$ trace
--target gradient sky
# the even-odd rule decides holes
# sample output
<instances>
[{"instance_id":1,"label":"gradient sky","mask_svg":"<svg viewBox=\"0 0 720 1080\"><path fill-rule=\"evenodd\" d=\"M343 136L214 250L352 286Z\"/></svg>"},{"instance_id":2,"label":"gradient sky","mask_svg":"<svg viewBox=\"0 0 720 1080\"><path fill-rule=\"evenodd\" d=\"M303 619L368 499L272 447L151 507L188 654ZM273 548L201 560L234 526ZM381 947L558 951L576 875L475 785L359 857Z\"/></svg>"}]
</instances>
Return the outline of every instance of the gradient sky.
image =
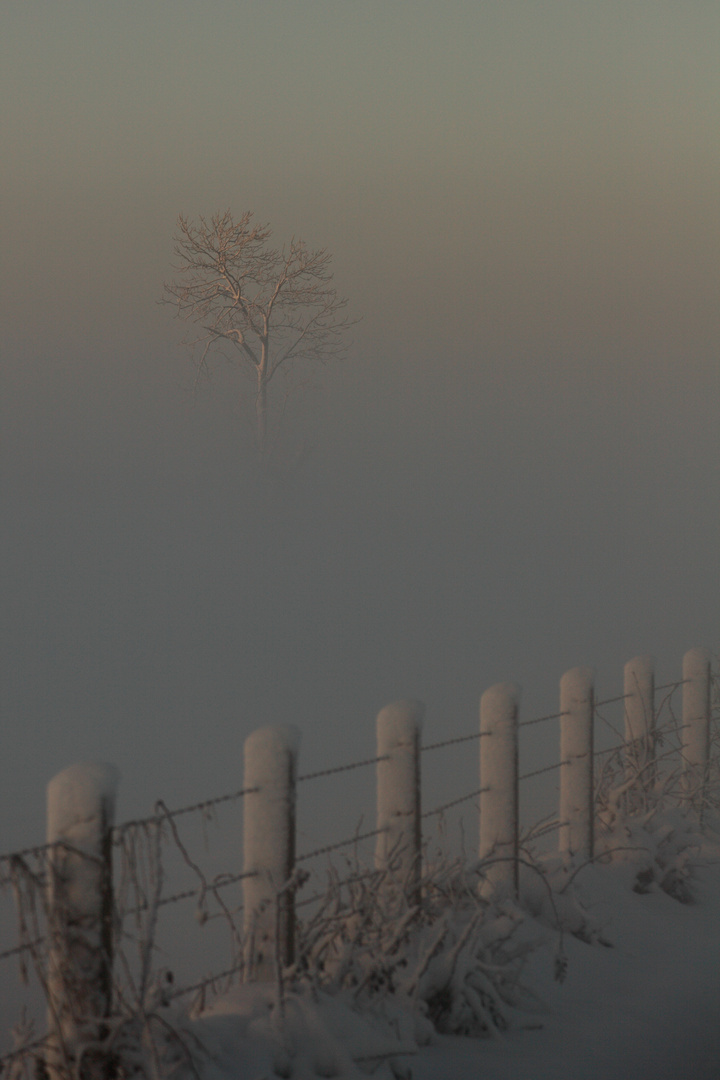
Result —
<instances>
[{"instance_id":1,"label":"gradient sky","mask_svg":"<svg viewBox=\"0 0 720 1080\"><path fill-rule=\"evenodd\" d=\"M720 650L718 558L720 531L720 201L720 6L703 0L574 0L286 2L5 0L0 18L2 401L2 759L0 763L0 849L41 839L45 783L77 759L115 761L124 776L120 816L149 812L155 797L176 805L239 787L242 740L259 723L292 719L303 729L307 768L373 752L373 715L387 700L416 695L428 703L428 733L472 731L481 690L502 678L521 682L527 711L551 711L562 671L578 663L596 667L600 690L619 692L624 661L641 652L656 655L660 678L677 678L683 651L696 644ZM258 479L252 456L251 402L233 371L219 363L212 384L193 397L193 368L170 309L156 304L170 270L174 221L227 208L270 222L279 241L295 234L333 251L336 283L358 317L348 358L288 403L275 479ZM555 760L554 734L527 743L537 761Z\"/></svg>"}]
</instances>

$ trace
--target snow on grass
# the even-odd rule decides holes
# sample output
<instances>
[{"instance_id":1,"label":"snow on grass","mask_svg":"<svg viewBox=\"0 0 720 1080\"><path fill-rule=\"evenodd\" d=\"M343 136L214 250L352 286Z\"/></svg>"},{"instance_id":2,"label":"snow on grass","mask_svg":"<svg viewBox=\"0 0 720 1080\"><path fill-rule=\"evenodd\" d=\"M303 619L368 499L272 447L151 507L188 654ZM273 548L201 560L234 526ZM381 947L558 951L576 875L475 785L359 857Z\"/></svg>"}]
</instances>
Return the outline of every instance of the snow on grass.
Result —
<instances>
[{"instance_id":1,"label":"snow on grass","mask_svg":"<svg viewBox=\"0 0 720 1080\"><path fill-rule=\"evenodd\" d=\"M478 869L446 864L426 873L423 910L404 922L381 908L383 892L371 874L344 895L330 888L325 909L300 941L301 963L288 974L283 994L269 985L245 985L172 1018L201 1080L313 1079L319 1077L433 1080L611 1080L719 1080L720 1061L720 833L700 830L684 815L671 811L624 823L624 835L607 836L600 858L568 868L554 857L540 868L525 860L521 869L519 902L479 900L472 880ZM335 927L329 917L332 909L339 915Z\"/></svg>"}]
</instances>

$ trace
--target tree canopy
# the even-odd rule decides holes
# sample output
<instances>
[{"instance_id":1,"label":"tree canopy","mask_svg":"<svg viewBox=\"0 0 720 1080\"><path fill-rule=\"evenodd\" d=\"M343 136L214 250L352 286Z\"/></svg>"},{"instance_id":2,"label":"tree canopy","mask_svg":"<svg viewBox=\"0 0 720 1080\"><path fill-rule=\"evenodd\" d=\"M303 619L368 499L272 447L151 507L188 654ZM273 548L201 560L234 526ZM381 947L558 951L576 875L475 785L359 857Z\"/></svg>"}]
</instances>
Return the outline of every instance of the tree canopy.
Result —
<instances>
[{"instance_id":1,"label":"tree canopy","mask_svg":"<svg viewBox=\"0 0 720 1080\"><path fill-rule=\"evenodd\" d=\"M352 322L345 313L348 301L337 294L330 269L332 257L325 247L311 251L303 240L294 237L281 249L271 245L272 232L268 224L254 224L252 212L246 211L236 222L228 209L207 219L200 216L196 224L180 214L174 241L176 279L164 285L164 300L177 306L179 317L198 325L199 333L188 340L195 352L199 373L207 372L209 359L216 347L228 342L238 363L254 377L258 447L263 450L267 442L268 389L278 370L287 370L305 360L325 364L345 354L345 332Z\"/></svg>"}]
</instances>

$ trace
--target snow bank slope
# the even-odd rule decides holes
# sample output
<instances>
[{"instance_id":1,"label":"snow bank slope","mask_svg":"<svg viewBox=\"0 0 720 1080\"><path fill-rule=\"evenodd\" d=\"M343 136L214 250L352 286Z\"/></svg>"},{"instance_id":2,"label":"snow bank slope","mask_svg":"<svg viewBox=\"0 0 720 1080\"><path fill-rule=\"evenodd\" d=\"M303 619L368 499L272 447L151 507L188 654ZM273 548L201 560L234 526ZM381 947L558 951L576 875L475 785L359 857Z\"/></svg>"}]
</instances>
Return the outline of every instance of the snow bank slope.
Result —
<instances>
[{"instance_id":1,"label":"snow bank slope","mask_svg":"<svg viewBox=\"0 0 720 1080\"><path fill-rule=\"evenodd\" d=\"M382 1080L405 1077L415 1080L681 1080L720 1080L720 859L694 870L695 904L682 904L654 886L643 895L633 890L637 865L585 866L576 879L578 897L610 945L590 944L566 934L562 948L568 963L563 981L557 982L557 935L537 924L537 934L546 937L529 959L522 981L545 1002L539 1013L514 1012L509 1029L497 1038L478 1039L438 1036L390 1002L375 1016L353 1012L350 998L308 993L289 995L282 1036L272 1021L273 990L247 987L231 992L189 1023L188 1031L203 1043L209 1054L200 1065L203 1080L270 1080L278 1075L303 1080L323 1076L356 1080L366 1074Z\"/></svg>"},{"instance_id":2,"label":"snow bank slope","mask_svg":"<svg viewBox=\"0 0 720 1080\"><path fill-rule=\"evenodd\" d=\"M588 868L580 887L585 901L605 923L605 934L614 947L589 946L571 937L564 945L568 958L567 978L561 985L552 981L549 956L541 951L531 960L525 980L535 987L551 1008L540 1030L511 1030L502 1044L453 1038L437 1040L413 1062L413 1080L479 1080L633 1080L718 1080L720 1076L720 865L697 871L696 904L682 905L659 890L641 896L631 890L624 868Z\"/></svg>"}]
</instances>

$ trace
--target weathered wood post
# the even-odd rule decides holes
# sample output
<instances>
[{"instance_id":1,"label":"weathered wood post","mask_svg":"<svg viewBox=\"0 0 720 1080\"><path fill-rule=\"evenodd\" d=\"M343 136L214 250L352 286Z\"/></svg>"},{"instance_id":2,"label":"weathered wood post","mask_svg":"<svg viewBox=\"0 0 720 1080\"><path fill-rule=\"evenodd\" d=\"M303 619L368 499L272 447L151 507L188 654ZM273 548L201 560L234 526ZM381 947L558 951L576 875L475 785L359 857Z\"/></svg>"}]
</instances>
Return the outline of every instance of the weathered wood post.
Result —
<instances>
[{"instance_id":1,"label":"weathered wood post","mask_svg":"<svg viewBox=\"0 0 720 1080\"><path fill-rule=\"evenodd\" d=\"M639 656L628 662L624 667L625 721L625 775L627 781L635 780L636 790L648 792L652 787L656 779L655 756L655 719L653 662L649 656Z\"/></svg>"},{"instance_id":2,"label":"weathered wood post","mask_svg":"<svg viewBox=\"0 0 720 1080\"><path fill-rule=\"evenodd\" d=\"M294 725L274 725L256 730L246 740L244 746L244 782L243 831L244 873L250 875L243 879L245 956L245 981L275 982L278 968L290 965L294 958L294 890L289 884L295 861L295 817L297 764L300 736Z\"/></svg>"},{"instance_id":3,"label":"weathered wood post","mask_svg":"<svg viewBox=\"0 0 720 1080\"><path fill-rule=\"evenodd\" d=\"M378 714L376 723L377 745L377 827L380 831L376 841L375 864L377 868L387 871L386 884L392 888L400 888L412 899L416 900L421 876L421 806L420 749L424 704L414 700L401 700L384 707Z\"/></svg>"},{"instance_id":4,"label":"weathered wood post","mask_svg":"<svg viewBox=\"0 0 720 1080\"><path fill-rule=\"evenodd\" d=\"M697 810L702 812L709 759L711 702L711 668L709 655L704 649L694 648L685 653L683 660L682 735L683 779L685 788L691 795Z\"/></svg>"},{"instance_id":5,"label":"weathered wood post","mask_svg":"<svg viewBox=\"0 0 720 1080\"><path fill-rule=\"evenodd\" d=\"M594 837L593 736L594 690L592 669L579 667L570 670L563 675L560 682L560 751L559 850L567 859L578 856L585 859L592 858Z\"/></svg>"},{"instance_id":6,"label":"weathered wood post","mask_svg":"<svg viewBox=\"0 0 720 1080\"><path fill-rule=\"evenodd\" d=\"M103 764L75 764L54 777L47 788L47 840L53 845L48 854L48 919L49 949L47 982L49 1038L45 1061L50 1080L70 1080L75 1076L89 1080L105 1080L109 1071L109 1059L99 1046L108 1033L106 1024L112 1005L113 922L112 837L118 776L115 766Z\"/></svg>"},{"instance_id":7,"label":"weathered wood post","mask_svg":"<svg viewBox=\"0 0 720 1080\"><path fill-rule=\"evenodd\" d=\"M484 892L504 891L516 896L518 887L518 691L512 684L497 684L485 691L480 700L480 738L479 743L481 792L479 799L479 859L489 861L485 874Z\"/></svg>"}]
</instances>

